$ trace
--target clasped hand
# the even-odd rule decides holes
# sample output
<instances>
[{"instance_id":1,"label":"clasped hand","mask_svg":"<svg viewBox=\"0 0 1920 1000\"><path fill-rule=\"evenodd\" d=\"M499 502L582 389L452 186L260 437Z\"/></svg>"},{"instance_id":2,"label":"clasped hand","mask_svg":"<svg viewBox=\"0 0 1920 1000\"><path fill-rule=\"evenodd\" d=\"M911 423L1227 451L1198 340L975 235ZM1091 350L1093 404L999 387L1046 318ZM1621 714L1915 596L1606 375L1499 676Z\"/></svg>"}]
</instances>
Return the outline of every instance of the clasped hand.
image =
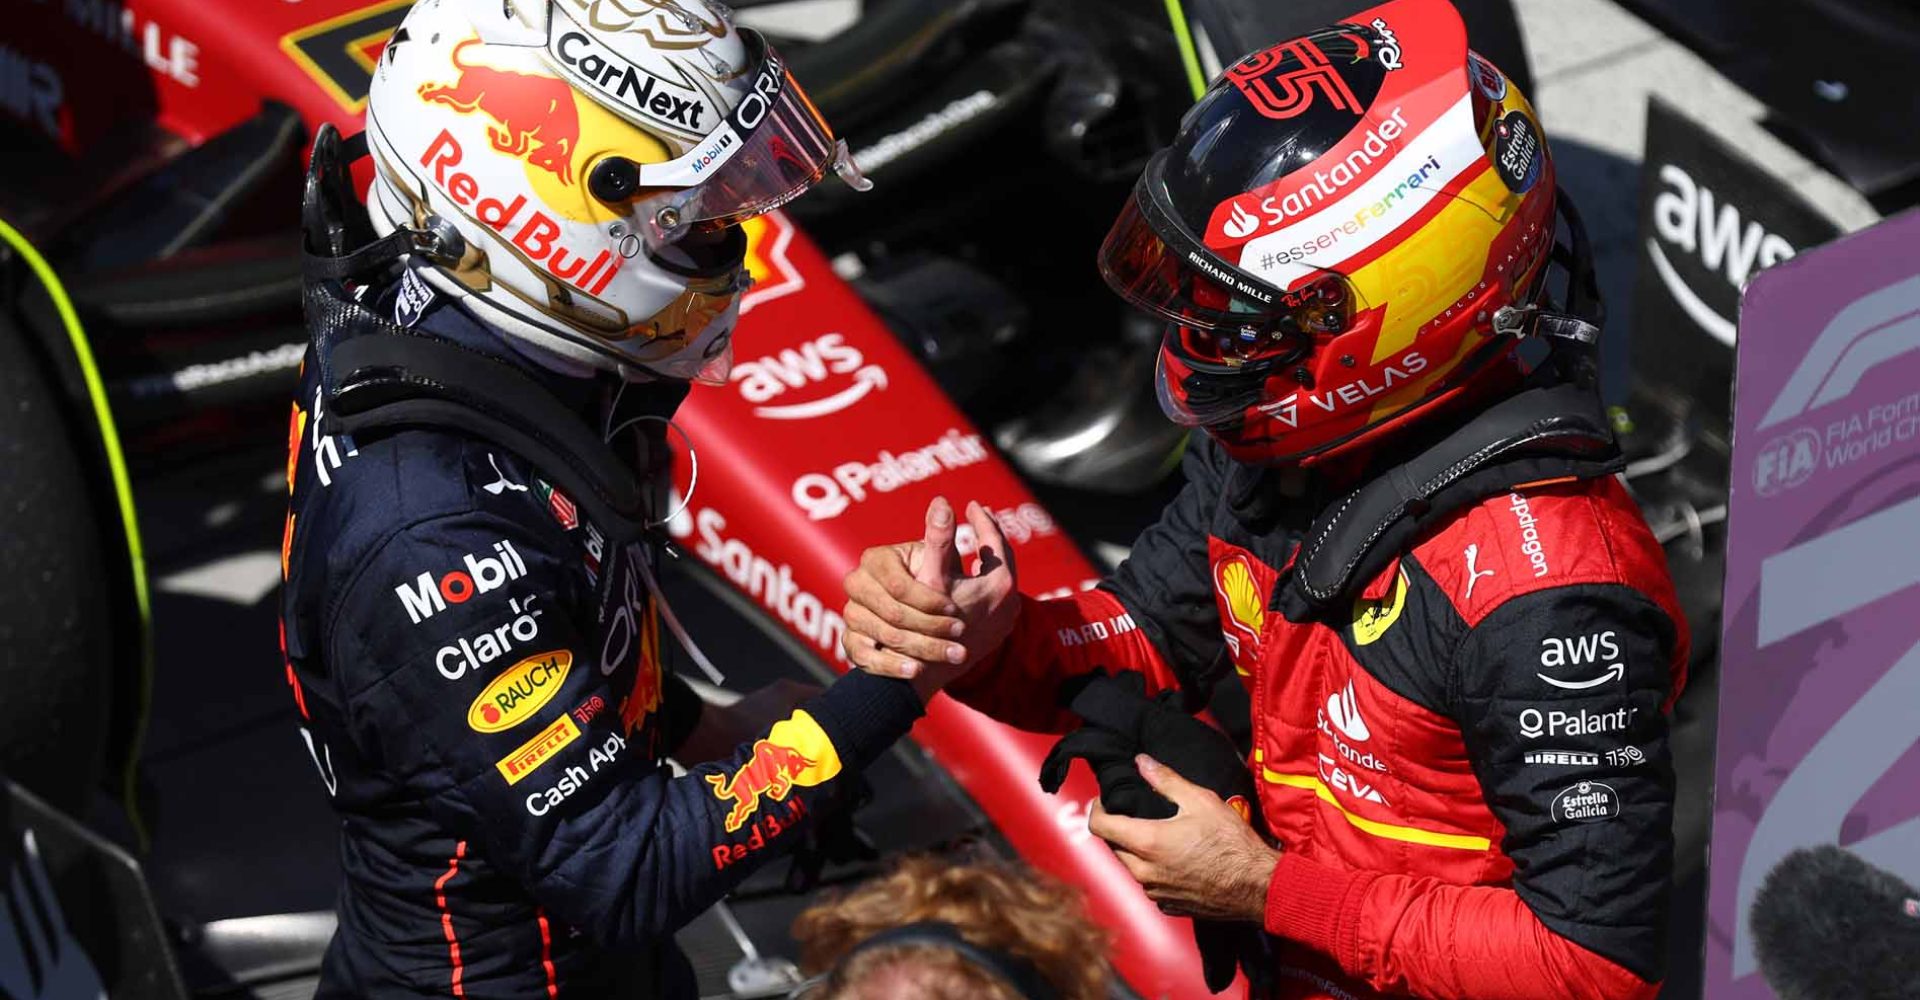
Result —
<instances>
[{"instance_id":1,"label":"clasped hand","mask_svg":"<svg viewBox=\"0 0 1920 1000\"><path fill-rule=\"evenodd\" d=\"M844 582L849 599L843 613L846 625L842 643L853 665L870 672L910 680L926 699L996 650L1011 631L1020 603L1012 552L992 515L978 503L969 503L965 512L976 543L970 567L964 564L957 543L958 526L952 508L944 497L935 499L927 510L923 540L868 548Z\"/></svg>"}]
</instances>

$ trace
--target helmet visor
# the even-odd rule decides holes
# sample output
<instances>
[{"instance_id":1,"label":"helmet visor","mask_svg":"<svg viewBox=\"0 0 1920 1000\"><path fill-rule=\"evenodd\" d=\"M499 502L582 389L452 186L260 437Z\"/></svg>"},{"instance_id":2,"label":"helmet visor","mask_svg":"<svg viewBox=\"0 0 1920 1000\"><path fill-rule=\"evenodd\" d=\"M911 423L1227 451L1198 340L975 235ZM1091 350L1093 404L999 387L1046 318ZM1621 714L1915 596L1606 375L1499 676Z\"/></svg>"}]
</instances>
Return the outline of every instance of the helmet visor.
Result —
<instances>
[{"instance_id":1,"label":"helmet visor","mask_svg":"<svg viewBox=\"0 0 1920 1000\"><path fill-rule=\"evenodd\" d=\"M1169 336L1177 339L1185 354L1202 363L1233 366L1294 361L1311 349L1315 338L1346 332L1360 306L1358 293L1343 274L1315 269L1284 290L1253 280L1186 235L1170 215L1155 210L1148 188L1149 180L1143 177L1100 249L1099 267L1110 288L1133 305L1174 323Z\"/></svg>"},{"instance_id":2,"label":"helmet visor","mask_svg":"<svg viewBox=\"0 0 1920 1000\"><path fill-rule=\"evenodd\" d=\"M723 125L687 154L672 161L639 167L637 190L664 192L635 204L643 230L656 245L668 244L692 228L716 230L781 207L821 180L831 169L859 191L872 186L859 173L843 140L838 140L779 56L755 30L741 28L758 66L752 90L728 115Z\"/></svg>"}]
</instances>

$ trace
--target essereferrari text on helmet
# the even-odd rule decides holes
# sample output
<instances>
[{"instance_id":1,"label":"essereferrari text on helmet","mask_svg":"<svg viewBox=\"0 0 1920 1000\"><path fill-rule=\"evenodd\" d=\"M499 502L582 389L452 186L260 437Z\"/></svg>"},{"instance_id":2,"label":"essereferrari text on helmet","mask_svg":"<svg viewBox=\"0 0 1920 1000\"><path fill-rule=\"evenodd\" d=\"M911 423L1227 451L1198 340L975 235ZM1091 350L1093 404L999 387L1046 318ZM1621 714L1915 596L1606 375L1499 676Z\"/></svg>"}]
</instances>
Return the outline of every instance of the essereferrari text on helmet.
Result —
<instances>
[{"instance_id":1,"label":"essereferrari text on helmet","mask_svg":"<svg viewBox=\"0 0 1920 1000\"><path fill-rule=\"evenodd\" d=\"M726 229L791 200L834 169L857 186L863 185L840 143L762 36L732 23L723 7L706 1L568 0L504 3L492 0L421 0L395 32L375 69L365 122L376 175L368 200L374 226L383 235L400 228L424 233L424 276L496 329L577 363L642 377L725 381L739 296L745 287L744 242ZM695 232L706 232L700 254L686 252Z\"/></svg>"},{"instance_id":2,"label":"essereferrari text on helmet","mask_svg":"<svg viewBox=\"0 0 1920 1000\"><path fill-rule=\"evenodd\" d=\"M1513 341L1494 334L1494 316L1503 306L1532 304L1554 236L1554 170L1530 103L1496 68L1468 50L1463 24L1448 0L1394 0L1332 26L1247 56L1229 67L1185 117L1173 144L1152 158L1100 251L1101 273L1127 301L1169 320L1157 373L1161 405L1175 421L1206 429L1243 462L1308 461L1347 449L1499 371Z\"/></svg>"}]
</instances>

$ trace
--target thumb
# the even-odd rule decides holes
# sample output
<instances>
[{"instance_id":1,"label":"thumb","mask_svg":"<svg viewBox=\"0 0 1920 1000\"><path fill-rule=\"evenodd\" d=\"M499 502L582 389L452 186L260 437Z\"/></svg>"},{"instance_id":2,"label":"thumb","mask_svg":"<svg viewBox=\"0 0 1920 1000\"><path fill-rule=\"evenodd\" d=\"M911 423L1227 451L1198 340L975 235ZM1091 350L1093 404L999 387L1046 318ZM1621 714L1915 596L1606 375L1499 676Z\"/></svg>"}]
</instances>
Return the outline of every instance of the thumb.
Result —
<instances>
[{"instance_id":1,"label":"thumb","mask_svg":"<svg viewBox=\"0 0 1920 1000\"><path fill-rule=\"evenodd\" d=\"M915 580L944 593L948 592L948 566L955 557L956 522L953 510L947 499L942 496L934 499L927 508L923 546L920 559L914 571Z\"/></svg>"},{"instance_id":2,"label":"thumb","mask_svg":"<svg viewBox=\"0 0 1920 1000\"><path fill-rule=\"evenodd\" d=\"M1009 590L1016 580L1011 549L997 521L985 506L977 502L970 502L965 513L977 539L976 557L980 560L979 574L983 576L991 575L1003 567L1006 571L1004 578Z\"/></svg>"},{"instance_id":3,"label":"thumb","mask_svg":"<svg viewBox=\"0 0 1920 1000\"><path fill-rule=\"evenodd\" d=\"M1211 792L1189 781L1170 768L1145 754L1139 754L1134 759L1141 775L1153 789L1183 811L1191 804L1196 804L1219 798Z\"/></svg>"}]
</instances>

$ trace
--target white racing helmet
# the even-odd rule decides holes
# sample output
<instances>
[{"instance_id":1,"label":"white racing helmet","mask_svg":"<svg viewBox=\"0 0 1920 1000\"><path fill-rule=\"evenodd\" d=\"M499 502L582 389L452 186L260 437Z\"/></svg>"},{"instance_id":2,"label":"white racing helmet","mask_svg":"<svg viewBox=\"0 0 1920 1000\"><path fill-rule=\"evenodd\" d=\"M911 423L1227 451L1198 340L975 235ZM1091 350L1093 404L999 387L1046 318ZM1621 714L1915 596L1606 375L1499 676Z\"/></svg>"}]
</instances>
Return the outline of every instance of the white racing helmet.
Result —
<instances>
[{"instance_id":1,"label":"white racing helmet","mask_svg":"<svg viewBox=\"0 0 1920 1000\"><path fill-rule=\"evenodd\" d=\"M427 280L497 329L575 362L633 377L662 377L724 383L731 358L730 335L746 280L739 222L796 198L832 170L864 191L850 158L762 35L733 23L724 7L706 0L419 0L391 38L374 74L365 124L376 176L367 200L376 231L413 230ZM721 253L688 254L678 244L695 231L722 235L701 240Z\"/></svg>"}]
</instances>

